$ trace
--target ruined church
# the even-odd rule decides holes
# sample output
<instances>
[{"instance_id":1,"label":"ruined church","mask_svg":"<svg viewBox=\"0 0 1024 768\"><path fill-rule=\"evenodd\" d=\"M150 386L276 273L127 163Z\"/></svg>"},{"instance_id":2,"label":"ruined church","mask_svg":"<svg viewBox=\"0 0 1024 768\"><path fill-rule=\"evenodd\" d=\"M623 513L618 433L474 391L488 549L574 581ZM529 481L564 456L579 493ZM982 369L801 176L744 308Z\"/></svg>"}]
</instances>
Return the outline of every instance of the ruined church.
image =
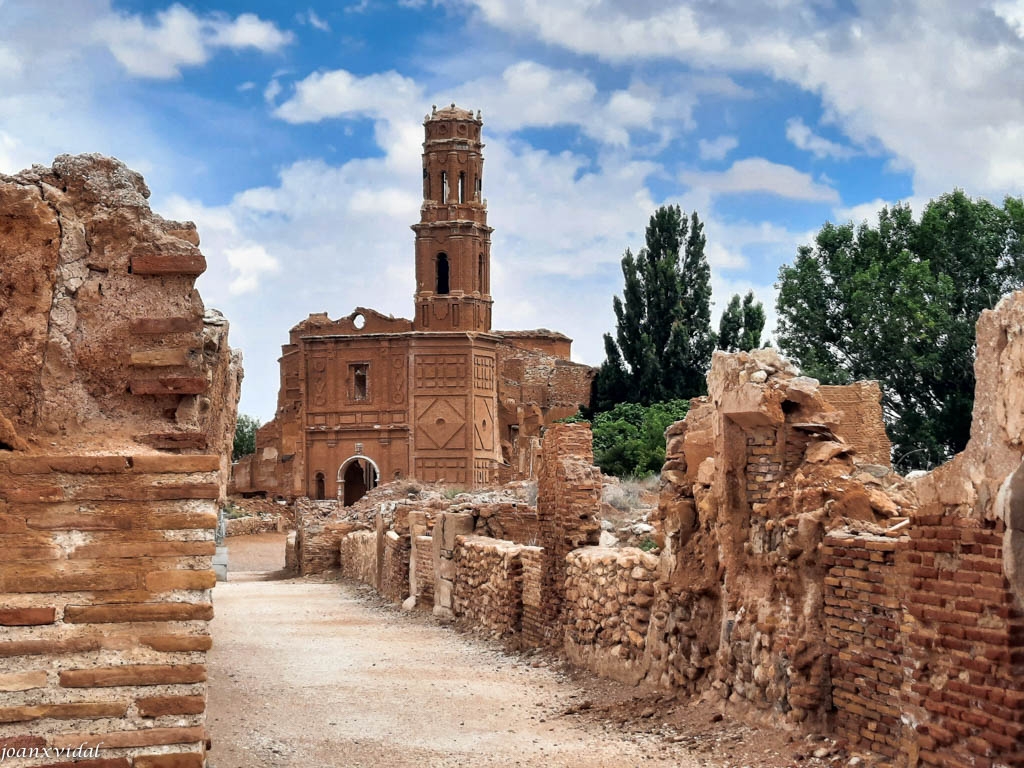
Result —
<instances>
[{"instance_id":1,"label":"ruined church","mask_svg":"<svg viewBox=\"0 0 1024 768\"><path fill-rule=\"evenodd\" d=\"M415 231L415 312L413 320L391 317L362 307L335 321L325 313L313 314L292 328L280 360L280 388L275 418L257 432L256 452L233 466L233 491L279 498L339 499L350 505L378 483L404 478L474 488L534 475L542 428L588 403L594 369L570 361L571 338L545 329L510 332L492 330L491 235L483 191L482 116L452 105L426 115L423 151L423 204Z\"/></svg>"}]
</instances>

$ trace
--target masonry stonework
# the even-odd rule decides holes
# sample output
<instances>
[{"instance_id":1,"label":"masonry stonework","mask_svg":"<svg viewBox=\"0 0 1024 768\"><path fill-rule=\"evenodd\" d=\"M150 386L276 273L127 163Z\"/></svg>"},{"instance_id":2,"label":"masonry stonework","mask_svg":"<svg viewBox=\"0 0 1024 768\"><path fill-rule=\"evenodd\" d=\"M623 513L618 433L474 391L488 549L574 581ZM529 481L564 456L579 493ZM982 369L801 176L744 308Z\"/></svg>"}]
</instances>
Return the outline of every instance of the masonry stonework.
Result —
<instances>
[{"instance_id":1,"label":"masonry stonework","mask_svg":"<svg viewBox=\"0 0 1024 768\"><path fill-rule=\"evenodd\" d=\"M205 760L206 651L210 648L212 569L218 499L224 497L241 366L227 345L227 323L216 313L206 313L193 282L206 269L194 225L164 220L150 211L144 180L114 159L91 155L58 157L51 168L39 167L0 179L0 503L0 747L49 748L52 760L7 760L11 766L66 763L51 750L103 744L96 766L204 766Z\"/></svg>"}]
</instances>

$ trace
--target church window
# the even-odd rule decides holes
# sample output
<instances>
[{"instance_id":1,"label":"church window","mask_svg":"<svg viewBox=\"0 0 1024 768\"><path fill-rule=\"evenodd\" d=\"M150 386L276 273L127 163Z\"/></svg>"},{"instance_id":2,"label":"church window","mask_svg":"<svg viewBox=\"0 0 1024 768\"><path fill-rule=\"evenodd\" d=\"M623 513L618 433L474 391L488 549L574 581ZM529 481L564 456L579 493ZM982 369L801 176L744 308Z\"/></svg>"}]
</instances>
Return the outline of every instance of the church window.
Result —
<instances>
[{"instance_id":1,"label":"church window","mask_svg":"<svg viewBox=\"0 0 1024 768\"><path fill-rule=\"evenodd\" d=\"M458 201L460 204L465 202L465 173L460 171L458 182Z\"/></svg>"},{"instance_id":2,"label":"church window","mask_svg":"<svg viewBox=\"0 0 1024 768\"><path fill-rule=\"evenodd\" d=\"M484 254L480 253L478 261L478 284L479 290L482 294L487 292L485 284L485 261Z\"/></svg>"},{"instance_id":3,"label":"church window","mask_svg":"<svg viewBox=\"0 0 1024 768\"><path fill-rule=\"evenodd\" d=\"M443 253L437 255L436 266L436 294L449 294L449 264L447 255Z\"/></svg>"},{"instance_id":4,"label":"church window","mask_svg":"<svg viewBox=\"0 0 1024 768\"><path fill-rule=\"evenodd\" d=\"M352 383L352 399L359 401L368 399L368 371L369 365L364 363L350 365L350 379Z\"/></svg>"},{"instance_id":5,"label":"church window","mask_svg":"<svg viewBox=\"0 0 1024 768\"><path fill-rule=\"evenodd\" d=\"M448 185L447 172L443 170L441 174L442 198L442 203L448 203L448 192L449 190Z\"/></svg>"}]
</instances>

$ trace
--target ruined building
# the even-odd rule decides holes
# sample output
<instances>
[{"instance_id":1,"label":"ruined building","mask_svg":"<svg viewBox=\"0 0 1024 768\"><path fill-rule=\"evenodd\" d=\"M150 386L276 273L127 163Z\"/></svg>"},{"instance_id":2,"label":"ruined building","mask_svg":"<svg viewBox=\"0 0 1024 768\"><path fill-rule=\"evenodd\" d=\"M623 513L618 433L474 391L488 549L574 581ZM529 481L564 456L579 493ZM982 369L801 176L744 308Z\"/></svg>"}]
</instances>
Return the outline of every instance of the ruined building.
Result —
<instances>
[{"instance_id":1,"label":"ruined building","mask_svg":"<svg viewBox=\"0 0 1024 768\"><path fill-rule=\"evenodd\" d=\"M233 474L234 491L284 497L338 498L350 505L377 483L405 477L472 487L533 475L541 428L589 402L592 368L569 362L571 339L547 330L511 332L493 331L490 254L491 236L483 190L483 163L480 116L452 105L426 116L423 161L423 201L420 220L415 226L415 319L393 318L363 307L336 321L315 313L294 327L280 359L281 383L275 419L258 431L255 454L236 464Z\"/></svg>"},{"instance_id":2,"label":"ruined building","mask_svg":"<svg viewBox=\"0 0 1024 768\"><path fill-rule=\"evenodd\" d=\"M102 748L100 758L74 764L150 768L203 768L206 748L206 652L210 647L211 594L219 497L224 497L241 372L239 358L227 345L227 322L217 313L207 312L193 284L206 267L194 224L164 220L150 211L144 179L112 158L59 156L50 167L36 166L15 176L0 175L0 753L7 749L4 766L70 765L69 750Z\"/></svg>"}]
</instances>

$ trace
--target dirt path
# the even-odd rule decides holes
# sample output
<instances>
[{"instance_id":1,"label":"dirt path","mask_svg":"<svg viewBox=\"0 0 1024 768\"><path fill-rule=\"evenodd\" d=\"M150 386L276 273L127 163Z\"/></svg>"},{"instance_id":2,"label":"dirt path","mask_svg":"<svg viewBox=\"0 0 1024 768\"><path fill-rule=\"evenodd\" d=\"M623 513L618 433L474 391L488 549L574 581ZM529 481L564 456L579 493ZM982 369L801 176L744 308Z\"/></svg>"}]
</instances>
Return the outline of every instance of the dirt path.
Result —
<instances>
[{"instance_id":1,"label":"dirt path","mask_svg":"<svg viewBox=\"0 0 1024 768\"><path fill-rule=\"evenodd\" d=\"M421 617L383 607L352 585L303 579L258 581L266 575L235 573L215 590L214 648L210 655L209 721L214 747L210 757L213 768L367 766L377 768L405 766L563 766L576 768L709 765L680 747L646 734L627 734L558 714L582 698L582 690L550 669L536 668ZM283 536L229 539L230 554L235 564L266 571L279 569Z\"/></svg>"}]
</instances>

